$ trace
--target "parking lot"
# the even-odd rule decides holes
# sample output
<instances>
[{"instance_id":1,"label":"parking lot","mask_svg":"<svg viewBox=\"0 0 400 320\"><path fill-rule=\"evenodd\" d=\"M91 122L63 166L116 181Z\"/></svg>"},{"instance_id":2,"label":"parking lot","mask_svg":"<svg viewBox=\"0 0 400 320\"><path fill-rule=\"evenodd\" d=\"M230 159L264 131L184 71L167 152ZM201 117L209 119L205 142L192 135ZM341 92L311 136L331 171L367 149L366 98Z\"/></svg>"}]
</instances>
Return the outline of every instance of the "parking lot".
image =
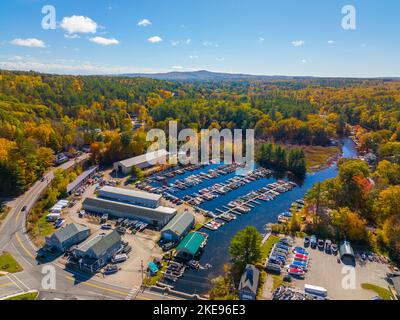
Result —
<instances>
[{"instance_id":1,"label":"parking lot","mask_svg":"<svg viewBox=\"0 0 400 320\"><path fill-rule=\"evenodd\" d=\"M293 280L293 285L300 289L304 289L304 285L308 284L322 287L328 290L328 298L335 300L367 300L377 296L375 292L361 288L361 284L368 283L376 285L385 288L389 287L385 279L386 272L390 272L387 264L377 262L365 261L357 258L355 267L350 266L346 266L342 263L338 263L338 256L326 253L318 249L312 249L308 247L309 257L309 269L303 280L297 279ZM355 275L354 288L346 288L346 276L351 273ZM297 246L304 246L304 240L297 237L293 243Z\"/></svg>"}]
</instances>

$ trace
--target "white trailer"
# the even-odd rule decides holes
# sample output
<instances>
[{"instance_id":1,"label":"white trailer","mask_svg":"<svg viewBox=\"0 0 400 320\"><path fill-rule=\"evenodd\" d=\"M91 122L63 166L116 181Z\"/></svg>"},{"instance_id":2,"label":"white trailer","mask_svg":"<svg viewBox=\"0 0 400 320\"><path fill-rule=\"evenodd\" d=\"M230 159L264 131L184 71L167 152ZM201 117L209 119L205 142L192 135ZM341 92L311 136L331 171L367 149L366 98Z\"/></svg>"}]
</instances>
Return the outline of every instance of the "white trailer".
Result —
<instances>
[{"instance_id":1,"label":"white trailer","mask_svg":"<svg viewBox=\"0 0 400 320\"><path fill-rule=\"evenodd\" d=\"M321 287L307 284L306 283L304 287L305 293L311 294L322 297L327 297L328 293L327 289Z\"/></svg>"}]
</instances>

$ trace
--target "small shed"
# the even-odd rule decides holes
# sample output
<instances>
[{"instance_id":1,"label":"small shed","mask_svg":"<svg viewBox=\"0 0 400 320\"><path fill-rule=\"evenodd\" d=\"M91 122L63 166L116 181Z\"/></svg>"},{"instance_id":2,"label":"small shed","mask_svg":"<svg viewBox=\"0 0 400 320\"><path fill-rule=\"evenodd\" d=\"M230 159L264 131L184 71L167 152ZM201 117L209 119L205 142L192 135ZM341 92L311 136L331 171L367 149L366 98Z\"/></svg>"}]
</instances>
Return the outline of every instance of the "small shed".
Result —
<instances>
[{"instance_id":1,"label":"small shed","mask_svg":"<svg viewBox=\"0 0 400 320\"><path fill-rule=\"evenodd\" d=\"M348 241L343 241L340 246L339 249L340 257L343 263L344 262L346 264L351 264L355 265L355 261L356 261L353 249Z\"/></svg>"}]
</instances>

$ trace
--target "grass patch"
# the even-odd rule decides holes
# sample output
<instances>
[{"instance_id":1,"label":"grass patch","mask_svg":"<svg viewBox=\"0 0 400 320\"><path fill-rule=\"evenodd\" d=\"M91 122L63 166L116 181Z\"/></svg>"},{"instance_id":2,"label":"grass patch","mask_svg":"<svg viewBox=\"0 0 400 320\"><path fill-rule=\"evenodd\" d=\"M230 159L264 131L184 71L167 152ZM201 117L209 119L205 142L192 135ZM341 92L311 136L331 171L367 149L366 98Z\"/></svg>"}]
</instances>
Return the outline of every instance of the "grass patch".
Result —
<instances>
[{"instance_id":1,"label":"grass patch","mask_svg":"<svg viewBox=\"0 0 400 320\"><path fill-rule=\"evenodd\" d=\"M261 257L262 261L260 262L264 263L264 261L268 256L274 244L278 242L280 238L279 237L274 235L270 235L270 236L266 242L261 246Z\"/></svg>"},{"instance_id":2,"label":"grass patch","mask_svg":"<svg viewBox=\"0 0 400 320\"><path fill-rule=\"evenodd\" d=\"M12 255L6 252L5 252L1 255L0 256L0 271L6 272L13 273L19 272L23 270L22 266L18 264L18 262L14 259Z\"/></svg>"},{"instance_id":3,"label":"grass patch","mask_svg":"<svg viewBox=\"0 0 400 320\"><path fill-rule=\"evenodd\" d=\"M53 222L48 222L46 219L48 214L44 214L41 218L37 220L37 222L33 225L32 234L37 237L43 237L48 236L54 233L56 229L55 230Z\"/></svg>"},{"instance_id":4,"label":"grass patch","mask_svg":"<svg viewBox=\"0 0 400 320\"><path fill-rule=\"evenodd\" d=\"M318 170L318 168L323 168L327 166L329 158L335 157L340 154L340 148L337 146L331 146L327 147L319 146L306 146L302 148L305 153L307 166L307 170L310 171Z\"/></svg>"},{"instance_id":5,"label":"grass patch","mask_svg":"<svg viewBox=\"0 0 400 320\"><path fill-rule=\"evenodd\" d=\"M364 283L360 286L364 289L374 291L379 297L385 300L391 300L391 295L389 290L372 284L366 283Z\"/></svg>"},{"instance_id":6,"label":"grass patch","mask_svg":"<svg viewBox=\"0 0 400 320\"><path fill-rule=\"evenodd\" d=\"M30 293L25 293L12 297L11 297L5 300L36 300L38 296L38 292L28 292Z\"/></svg>"},{"instance_id":7,"label":"grass patch","mask_svg":"<svg viewBox=\"0 0 400 320\"><path fill-rule=\"evenodd\" d=\"M9 213L11 209L10 207L4 206L0 206L0 226L3 220L4 221Z\"/></svg>"},{"instance_id":8,"label":"grass patch","mask_svg":"<svg viewBox=\"0 0 400 320\"><path fill-rule=\"evenodd\" d=\"M148 277L144 279L143 284L147 286L155 286L157 282L161 280L163 276L163 272L166 271L166 270L168 266L166 262L164 261L162 261L162 268L160 269L159 270L156 275L152 277Z\"/></svg>"}]
</instances>

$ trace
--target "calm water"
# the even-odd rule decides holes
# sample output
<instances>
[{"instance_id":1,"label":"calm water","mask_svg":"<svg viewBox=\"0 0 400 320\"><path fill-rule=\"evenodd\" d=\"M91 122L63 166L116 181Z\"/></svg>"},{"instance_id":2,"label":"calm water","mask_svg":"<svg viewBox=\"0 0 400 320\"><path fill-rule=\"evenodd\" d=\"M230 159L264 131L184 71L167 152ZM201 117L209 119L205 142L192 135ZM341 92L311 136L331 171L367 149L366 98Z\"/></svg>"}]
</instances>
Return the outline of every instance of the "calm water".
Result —
<instances>
[{"instance_id":1,"label":"calm water","mask_svg":"<svg viewBox=\"0 0 400 320\"><path fill-rule=\"evenodd\" d=\"M185 272L185 275L174 284L175 290L191 293L196 293L203 294L209 291L211 285L210 281L223 273L223 265L229 262L229 245L232 237L238 232L247 226L255 226L260 232L264 232L263 228L267 223L276 222L279 214L289 209L292 202L300 198L304 197L305 193L316 183L335 177L337 174L337 169L336 165L332 165L331 167L312 174L307 175L304 181L296 181L299 186L288 192L277 197L274 201L268 202L258 201L262 204L257 206L248 214L239 216L236 220L226 224L216 231L211 231L207 229L200 229L209 235L208 243L200 260L201 265L211 264L212 268L203 270L189 270ZM217 208L223 209L222 206L242 195L261 188L272 182L276 181L277 177L267 179L265 178L250 183L223 196L221 196L211 201L204 202L200 207L213 211ZM230 177L234 176L234 173L211 180L207 180L203 183L192 188L178 192L174 194L179 197L196 192L201 189L226 180ZM349 139L342 139L342 148L343 156L347 158L353 158L357 155L354 143ZM179 180L183 177L196 173L196 171L179 176ZM216 167L216 165L211 165L205 169ZM171 183L175 180L171 178ZM206 170L202 169L199 172Z\"/></svg>"}]
</instances>

